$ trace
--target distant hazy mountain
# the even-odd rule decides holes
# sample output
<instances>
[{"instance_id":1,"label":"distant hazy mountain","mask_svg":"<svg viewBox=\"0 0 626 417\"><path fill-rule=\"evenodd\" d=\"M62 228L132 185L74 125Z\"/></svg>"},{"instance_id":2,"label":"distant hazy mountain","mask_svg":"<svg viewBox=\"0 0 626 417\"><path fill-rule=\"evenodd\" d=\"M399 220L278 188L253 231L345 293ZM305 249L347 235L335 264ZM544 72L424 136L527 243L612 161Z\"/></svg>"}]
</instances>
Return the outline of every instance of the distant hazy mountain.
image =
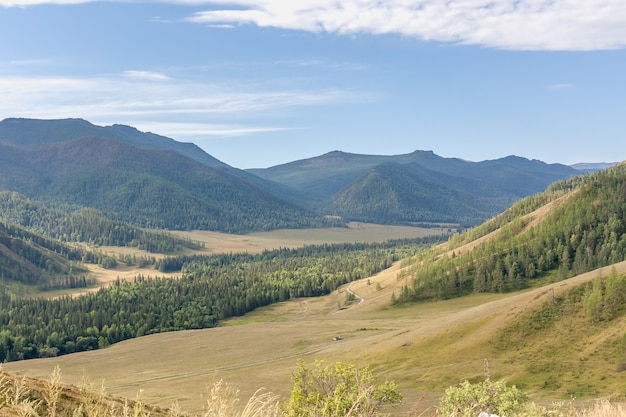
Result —
<instances>
[{"instance_id":1,"label":"distant hazy mountain","mask_svg":"<svg viewBox=\"0 0 626 417\"><path fill-rule=\"evenodd\" d=\"M228 165L209 155L196 145L192 143L182 143L166 137L151 133L144 133L132 127L118 124L104 127L94 125L87 121L80 119L41 120L37 119L9 118L0 122L0 143L12 144L19 147L28 148L53 144L91 136L110 138L142 149L161 150L170 150L193 159L206 165L217 167L227 167Z\"/></svg>"},{"instance_id":2,"label":"distant hazy mountain","mask_svg":"<svg viewBox=\"0 0 626 417\"><path fill-rule=\"evenodd\" d=\"M310 212L278 197L260 186L264 180L220 162L193 145L182 144L170 139L151 134L144 134L128 127L120 126L100 128L82 120L45 121L22 119L9 119L0 123L0 190L16 191L30 198L51 203L95 208L110 218L146 227L177 229L204 229L237 232L274 229L285 227L305 227L323 224L323 220Z\"/></svg>"},{"instance_id":3,"label":"distant hazy mountain","mask_svg":"<svg viewBox=\"0 0 626 417\"><path fill-rule=\"evenodd\" d=\"M265 169L248 170L265 179L289 186L305 194L313 205L353 220L387 223L450 222L468 225L476 224L504 210L518 199L543 190L551 183L581 173L573 168L559 164L550 164L514 156L484 162L470 162L455 158L443 158L430 151L416 151L410 154L391 156L359 155L335 151L318 157L293 162Z\"/></svg>"},{"instance_id":4,"label":"distant hazy mountain","mask_svg":"<svg viewBox=\"0 0 626 417\"><path fill-rule=\"evenodd\" d=\"M195 228L237 232L328 224L321 215L340 215L343 219L392 224L407 223L440 222L474 225L504 210L518 199L544 190L552 182L579 174L580 170L560 164L550 164L514 156L489 161L471 162L455 158L443 158L430 151L416 151L410 154L390 156L352 154L336 151L320 156L265 169L239 170L221 162L193 144L180 142L152 133L145 133L129 126L117 125L101 127L80 119L51 120L5 119L0 124L0 190L15 191L29 198L52 203L95 208L113 220L122 220L141 226L181 229Z\"/></svg>"},{"instance_id":5,"label":"distant hazy mountain","mask_svg":"<svg viewBox=\"0 0 626 417\"><path fill-rule=\"evenodd\" d=\"M588 172L599 171L604 170L617 164L617 162L608 163L604 162L594 163L586 162L588 163L578 163L569 166L580 171Z\"/></svg>"}]
</instances>

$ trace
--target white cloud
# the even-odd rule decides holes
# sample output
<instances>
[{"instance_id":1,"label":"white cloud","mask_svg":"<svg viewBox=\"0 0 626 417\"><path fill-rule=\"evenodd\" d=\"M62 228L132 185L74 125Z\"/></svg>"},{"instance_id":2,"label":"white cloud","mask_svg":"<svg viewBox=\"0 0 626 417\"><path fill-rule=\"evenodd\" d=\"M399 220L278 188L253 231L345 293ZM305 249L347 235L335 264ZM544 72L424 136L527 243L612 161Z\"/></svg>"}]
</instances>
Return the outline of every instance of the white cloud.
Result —
<instances>
[{"instance_id":1,"label":"white cloud","mask_svg":"<svg viewBox=\"0 0 626 417\"><path fill-rule=\"evenodd\" d=\"M128 70L123 73L124 76L131 79L139 79L149 81L166 81L170 79L167 75L160 73L148 71L144 71Z\"/></svg>"},{"instance_id":2,"label":"white cloud","mask_svg":"<svg viewBox=\"0 0 626 417\"><path fill-rule=\"evenodd\" d=\"M0 119L8 117L23 117L49 119L79 117L100 124L124 123L161 134L187 136L217 135L226 136L250 134L288 129L280 115L284 114L286 109L298 108L344 102L362 102L369 98L364 95L341 90L269 90L250 87L246 90L193 82L183 82L169 78L160 73L145 71L127 71L118 76L86 78L42 77L0 77ZM266 123L274 123L279 125L267 127ZM265 120L259 127L257 120Z\"/></svg>"},{"instance_id":3,"label":"white cloud","mask_svg":"<svg viewBox=\"0 0 626 417\"><path fill-rule=\"evenodd\" d=\"M344 35L366 34L394 34L426 40L513 50L595 50L626 48L626 8L622 0L385 0L162 0L168 3L210 7L211 10L195 13L188 21L215 27L231 28L245 24L318 33L328 33ZM94 0L0 0L0 7L28 6L45 3L76 4Z\"/></svg>"},{"instance_id":4,"label":"white cloud","mask_svg":"<svg viewBox=\"0 0 626 417\"><path fill-rule=\"evenodd\" d=\"M550 89L553 90L563 90L572 89L576 87L574 84L566 83L558 83L550 86Z\"/></svg>"},{"instance_id":5,"label":"white cloud","mask_svg":"<svg viewBox=\"0 0 626 417\"><path fill-rule=\"evenodd\" d=\"M175 122L166 123L158 122L144 122L140 123L128 123L143 131L148 131L175 138L204 138L214 136L237 136L282 131L291 129L280 127L255 126L231 124L197 123Z\"/></svg>"},{"instance_id":6,"label":"white cloud","mask_svg":"<svg viewBox=\"0 0 626 417\"><path fill-rule=\"evenodd\" d=\"M252 24L260 26L323 33L350 35L362 33L379 34L391 33L427 40L477 45L502 49L523 50L589 50L621 48L626 46L626 10L623 0L441 0L346 0L339 2L335 0L220 0L206 2L215 5L218 9L200 12L188 19L193 22L214 25L218 24L235 25Z\"/></svg>"}]
</instances>

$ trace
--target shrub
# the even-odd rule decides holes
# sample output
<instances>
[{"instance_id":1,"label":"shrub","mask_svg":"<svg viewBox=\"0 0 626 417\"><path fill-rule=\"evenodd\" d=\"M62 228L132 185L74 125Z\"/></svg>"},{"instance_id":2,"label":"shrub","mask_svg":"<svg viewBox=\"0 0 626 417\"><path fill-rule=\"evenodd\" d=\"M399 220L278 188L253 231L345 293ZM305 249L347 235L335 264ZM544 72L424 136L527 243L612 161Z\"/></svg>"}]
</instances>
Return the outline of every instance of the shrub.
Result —
<instances>
[{"instance_id":1,"label":"shrub","mask_svg":"<svg viewBox=\"0 0 626 417\"><path fill-rule=\"evenodd\" d=\"M359 369L354 366L341 363L327 366L318 361L313 369L308 369L301 360L295 371L293 378L294 386L289 400L281 408L283 417L372 417L380 415L379 411L382 406L388 404L396 404L402 401L402 397L393 382L385 382L379 385L375 385L373 376L367 368Z\"/></svg>"},{"instance_id":2,"label":"shrub","mask_svg":"<svg viewBox=\"0 0 626 417\"><path fill-rule=\"evenodd\" d=\"M482 411L491 414L495 414L499 416L521 414L528 409L528 397L514 386L508 386L502 381L494 382L487 378L483 383L471 383L466 381L455 387L448 388L440 401L439 411L441 415L449 417L477 417Z\"/></svg>"}]
</instances>

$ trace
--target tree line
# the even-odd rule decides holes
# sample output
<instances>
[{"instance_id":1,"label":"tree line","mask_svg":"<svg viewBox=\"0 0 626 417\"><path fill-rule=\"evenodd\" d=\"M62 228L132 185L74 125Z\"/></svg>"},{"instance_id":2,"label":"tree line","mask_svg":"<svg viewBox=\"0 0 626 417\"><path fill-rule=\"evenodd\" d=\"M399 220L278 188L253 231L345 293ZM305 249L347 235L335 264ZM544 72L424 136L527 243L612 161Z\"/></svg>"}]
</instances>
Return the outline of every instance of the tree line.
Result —
<instances>
[{"instance_id":1,"label":"tree line","mask_svg":"<svg viewBox=\"0 0 626 417\"><path fill-rule=\"evenodd\" d=\"M308 246L300 249L278 249L257 254L235 254L177 258L182 277L178 279L138 276L132 281L118 280L108 287L77 297L63 297L55 299L23 299L5 292L0 298L0 362L57 355L105 347L113 343L148 334L177 330L206 328L214 326L222 319L243 314L262 306L299 297L306 297L326 294L345 283L372 275L389 266L395 261L411 255L422 246L432 244L436 238L395 241L380 244L349 244ZM174 268L174 260L168 268Z\"/></svg>"}]
</instances>

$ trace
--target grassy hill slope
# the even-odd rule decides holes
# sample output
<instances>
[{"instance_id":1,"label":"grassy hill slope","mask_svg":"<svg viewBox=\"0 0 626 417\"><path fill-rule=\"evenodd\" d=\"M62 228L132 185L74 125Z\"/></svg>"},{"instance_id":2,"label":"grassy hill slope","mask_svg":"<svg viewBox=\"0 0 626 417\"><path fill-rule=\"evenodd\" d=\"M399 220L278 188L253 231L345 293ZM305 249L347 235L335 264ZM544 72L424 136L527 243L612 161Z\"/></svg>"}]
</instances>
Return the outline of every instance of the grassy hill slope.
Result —
<instances>
[{"instance_id":1,"label":"grassy hill slope","mask_svg":"<svg viewBox=\"0 0 626 417\"><path fill-rule=\"evenodd\" d=\"M186 410L200 412L204 403L206 386L221 378L238 385L244 398L263 386L285 398L289 393L291 373L299 357L310 363L315 360L338 361L370 366L380 378L396 381L406 397L406 410L415 406L429 408L446 388L466 379L479 380L484 376L484 359L488 359L492 378L504 378L521 386L536 398L569 399L573 393L582 400L601 397L623 398L622 374L616 371L615 355L601 356L611 350L612 336L602 340L597 334L586 336L584 327L570 336L583 344L606 346L594 353L593 360L585 359L584 353L574 356L567 350L548 359L552 366L543 369L541 353L546 346L536 345L533 352L511 347L504 349L496 344L508 326L514 326L549 302L552 287L559 296L567 289L611 271L606 269L546 287L516 294L502 295L486 294L396 308L388 308L391 291L398 289L397 265L389 271L351 285L351 290L366 300L347 309L345 288L329 296L283 303L262 309L219 328L152 335L114 345L106 349L54 358L4 364L5 370L45 378L58 363L66 383L80 384L86 374L93 382L102 381L109 393L133 399L139 393L147 403L168 407L176 401ZM559 387L543 383L547 380L560 380L561 369L574 369L579 378L571 384L564 380ZM620 263L618 270L626 274L626 265ZM541 374L537 379L537 369L551 374ZM585 390L578 385L585 380ZM157 362L142 358L158 358Z\"/></svg>"}]
</instances>

